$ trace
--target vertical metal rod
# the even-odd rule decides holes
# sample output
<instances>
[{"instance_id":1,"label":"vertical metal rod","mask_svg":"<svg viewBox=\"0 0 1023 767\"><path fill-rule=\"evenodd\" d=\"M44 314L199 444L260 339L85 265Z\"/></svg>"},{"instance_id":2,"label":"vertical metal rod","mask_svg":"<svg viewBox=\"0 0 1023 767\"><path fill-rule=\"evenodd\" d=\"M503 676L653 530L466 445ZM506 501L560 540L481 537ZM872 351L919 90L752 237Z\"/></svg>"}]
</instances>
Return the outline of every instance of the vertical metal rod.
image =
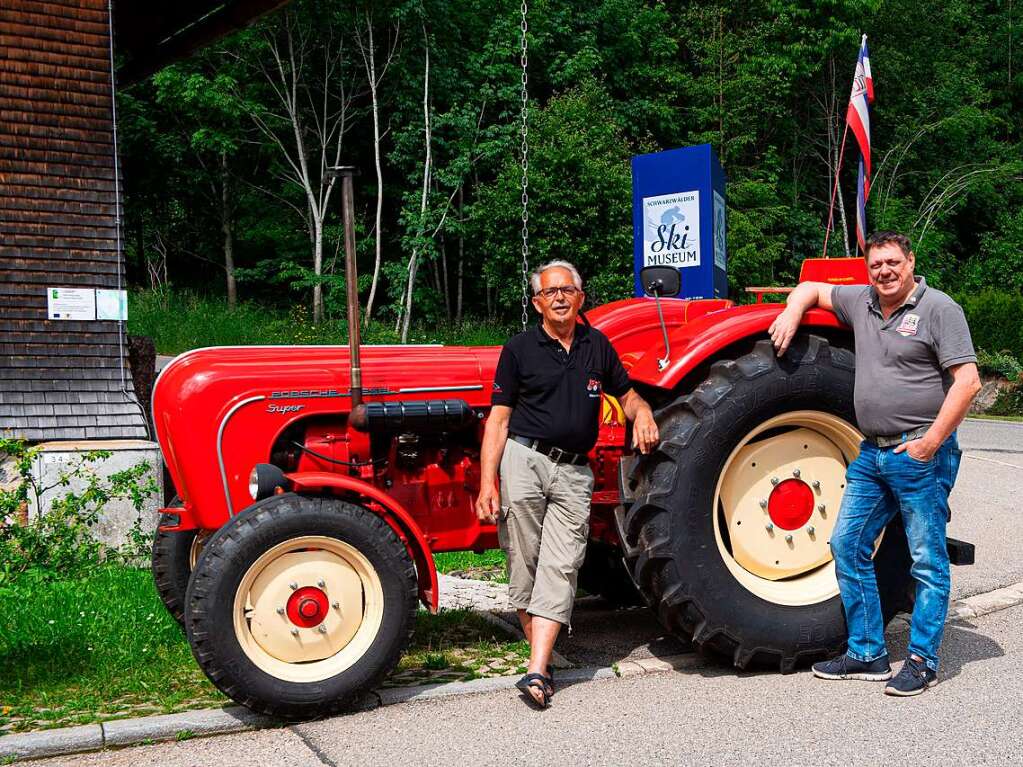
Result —
<instances>
[{"instance_id":1,"label":"vertical metal rod","mask_svg":"<svg viewBox=\"0 0 1023 767\"><path fill-rule=\"evenodd\" d=\"M350 346L351 376L351 405L353 409L362 403L361 359L360 354L360 325L355 240L353 178L355 167L346 166L339 169L342 180L342 199L344 230L346 289L347 295L347 316Z\"/></svg>"},{"instance_id":2,"label":"vertical metal rod","mask_svg":"<svg viewBox=\"0 0 1023 767\"><path fill-rule=\"evenodd\" d=\"M670 361L670 348L669 339L660 302L659 292L654 293L656 306L662 331L665 348L665 353L664 357L658 360L658 370L660 371L665 369Z\"/></svg>"}]
</instances>

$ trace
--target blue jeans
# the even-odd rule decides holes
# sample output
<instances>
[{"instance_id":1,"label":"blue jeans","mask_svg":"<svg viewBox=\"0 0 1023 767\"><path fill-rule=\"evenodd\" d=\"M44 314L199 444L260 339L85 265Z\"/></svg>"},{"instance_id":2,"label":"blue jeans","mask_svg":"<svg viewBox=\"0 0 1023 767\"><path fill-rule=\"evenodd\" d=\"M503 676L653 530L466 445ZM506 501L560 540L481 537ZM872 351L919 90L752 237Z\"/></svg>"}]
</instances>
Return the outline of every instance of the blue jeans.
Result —
<instances>
[{"instance_id":1,"label":"blue jeans","mask_svg":"<svg viewBox=\"0 0 1023 767\"><path fill-rule=\"evenodd\" d=\"M929 462L919 462L906 452L895 453L893 448L879 448L866 440L861 444L859 456L848 466L845 492L831 543L849 633L848 656L866 663L885 655L884 624L872 557L875 540L896 514L901 512L912 560L911 573L916 582L915 605L912 618L909 652L923 658L929 668L937 672L939 646L942 638L950 590L950 570L945 533L948 516L948 498L958 471L961 454L954 432L941 446Z\"/></svg>"}]
</instances>

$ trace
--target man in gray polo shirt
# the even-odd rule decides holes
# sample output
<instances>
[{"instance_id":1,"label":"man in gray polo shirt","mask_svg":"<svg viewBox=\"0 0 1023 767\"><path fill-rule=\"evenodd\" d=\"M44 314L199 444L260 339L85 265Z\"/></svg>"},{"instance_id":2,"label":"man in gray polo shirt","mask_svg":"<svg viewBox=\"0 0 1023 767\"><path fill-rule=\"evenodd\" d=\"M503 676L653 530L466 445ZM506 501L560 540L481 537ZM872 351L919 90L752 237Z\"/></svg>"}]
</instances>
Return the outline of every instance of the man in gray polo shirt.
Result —
<instances>
[{"instance_id":1,"label":"man in gray polo shirt","mask_svg":"<svg viewBox=\"0 0 1023 767\"><path fill-rule=\"evenodd\" d=\"M884 692L894 695L914 695L935 684L939 649L948 607L950 575L945 534L949 498L961 457L955 434L980 386L976 358L963 311L953 300L914 275L915 259L907 237L893 232L877 232L868 239L865 247L870 286L834 286L823 283L803 282L789 296L786 308L768 330L780 356L786 351L806 311L815 305L831 310L854 331L856 358L854 402L858 424L865 437L858 456L848 467L845 493L831 543L849 634L847 654L813 666L814 675L826 679L890 680ZM902 514L913 564L910 572L917 583L907 662L893 680L884 639L884 625L872 558L875 540L897 512Z\"/></svg>"}]
</instances>

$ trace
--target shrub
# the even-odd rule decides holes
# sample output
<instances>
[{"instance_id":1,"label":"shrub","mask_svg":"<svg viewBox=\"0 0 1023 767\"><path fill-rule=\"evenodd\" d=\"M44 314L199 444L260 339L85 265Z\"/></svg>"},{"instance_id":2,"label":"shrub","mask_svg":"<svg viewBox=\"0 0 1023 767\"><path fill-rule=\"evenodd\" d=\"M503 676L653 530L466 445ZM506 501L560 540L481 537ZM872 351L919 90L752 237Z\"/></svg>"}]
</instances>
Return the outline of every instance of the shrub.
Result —
<instances>
[{"instance_id":1,"label":"shrub","mask_svg":"<svg viewBox=\"0 0 1023 767\"><path fill-rule=\"evenodd\" d=\"M1023 295L1006 291L986 290L976 293L961 294L956 299L963 308L969 325L974 346L978 348L1008 352L1018 360L1023 358Z\"/></svg>"},{"instance_id":2,"label":"shrub","mask_svg":"<svg viewBox=\"0 0 1023 767\"><path fill-rule=\"evenodd\" d=\"M1014 384L1001 390L990 408L986 411L986 415L1007 416L1023 416L1023 377L1019 377Z\"/></svg>"},{"instance_id":3,"label":"shrub","mask_svg":"<svg viewBox=\"0 0 1023 767\"><path fill-rule=\"evenodd\" d=\"M146 500L159 490L148 463L144 462L104 478L95 473L94 464L110 457L111 452L98 450L84 453L50 486L39 485L31 470L39 449L27 446L23 440L3 438L0 442L0 456L5 455L13 460L17 477L4 488L0 488L0 585L30 570L53 576L79 573L93 568L104 561L136 562L147 554L151 537L142 532L141 513ZM138 514L127 544L119 550L108 549L94 538L91 531L105 505L112 500L129 500ZM62 496L50 498L48 512L27 519L27 511L31 500L39 510L43 495L56 487L70 488L73 480L83 488L79 491L69 490Z\"/></svg>"},{"instance_id":4,"label":"shrub","mask_svg":"<svg viewBox=\"0 0 1023 767\"><path fill-rule=\"evenodd\" d=\"M1006 351L990 353L982 349L977 349L978 365L981 373L989 375L996 375L1012 381L1018 379L1023 372L1023 365L1010 353Z\"/></svg>"}]
</instances>

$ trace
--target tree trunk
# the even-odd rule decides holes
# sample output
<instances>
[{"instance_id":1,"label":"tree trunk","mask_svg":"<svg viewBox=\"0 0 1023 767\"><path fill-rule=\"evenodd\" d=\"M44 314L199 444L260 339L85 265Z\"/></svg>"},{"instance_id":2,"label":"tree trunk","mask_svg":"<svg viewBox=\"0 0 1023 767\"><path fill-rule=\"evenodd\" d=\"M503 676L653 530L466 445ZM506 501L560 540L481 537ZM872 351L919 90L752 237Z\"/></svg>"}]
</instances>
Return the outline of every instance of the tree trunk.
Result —
<instances>
[{"instance_id":1,"label":"tree trunk","mask_svg":"<svg viewBox=\"0 0 1023 767\"><path fill-rule=\"evenodd\" d=\"M850 257L849 233L845 207L841 188L839 183L837 197L837 201L839 209L842 228L842 239L844 248L845 256ZM839 163L840 151L840 142L836 141L834 145L835 171L836 178L838 178L840 171Z\"/></svg>"},{"instance_id":2,"label":"tree trunk","mask_svg":"<svg viewBox=\"0 0 1023 767\"><path fill-rule=\"evenodd\" d=\"M231 201L230 177L226 152L221 151L221 219L223 238L223 251L228 305L231 310L237 307L237 292L234 261L234 252L233 221Z\"/></svg>"},{"instance_id":3,"label":"tree trunk","mask_svg":"<svg viewBox=\"0 0 1023 767\"><path fill-rule=\"evenodd\" d=\"M441 278L438 264L438 260L435 258L430 260L431 273L433 280L433 287L439 296L441 293Z\"/></svg>"},{"instance_id":4,"label":"tree trunk","mask_svg":"<svg viewBox=\"0 0 1023 767\"><path fill-rule=\"evenodd\" d=\"M450 325L452 320L450 291L447 259L446 254L446 238L442 230L440 237L441 281L447 323Z\"/></svg>"},{"instance_id":5,"label":"tree trunk","mask_svg":"<svg viewBox=\"0 0 1023 767\"><path fill-rule=\"evenodd\" d=\"M455 321L456 325L461 325L463 314L463 274L464 252L464 238L463 195L462 188L460 185L458 193L458 199L459 219L460 223L458 237L458 248L456 302Z\"/></svg>"},{"instance_id":6,"label":"tree trunk","mask_svg":"<svg viewBox=\"0 0 1023 767\"><path fill-rule=\"evenodd\" d=\"M369 323L373 310L382 262L382 210L384 193L381 158L381 142L375 56L372 23L367 11L367 23L369 47L366 63L369 73L374 136L374 156L377 185L375 224L375 258L371 284L365 316L365 324Z\"/></svg>"},{"instance_id":7,"label":"tree trunk","mask_svg":"<svg viewBox=\"0 0 1023 767\"><path fill-rule=\"evenodd\" d=\"M320 324L323 320L323 305L322 284L320 280L322 273L323 245L323 222L317 218L314 222L314 273L317 279L313 289L313 324Z\"/></svg>"}]
</instances>

